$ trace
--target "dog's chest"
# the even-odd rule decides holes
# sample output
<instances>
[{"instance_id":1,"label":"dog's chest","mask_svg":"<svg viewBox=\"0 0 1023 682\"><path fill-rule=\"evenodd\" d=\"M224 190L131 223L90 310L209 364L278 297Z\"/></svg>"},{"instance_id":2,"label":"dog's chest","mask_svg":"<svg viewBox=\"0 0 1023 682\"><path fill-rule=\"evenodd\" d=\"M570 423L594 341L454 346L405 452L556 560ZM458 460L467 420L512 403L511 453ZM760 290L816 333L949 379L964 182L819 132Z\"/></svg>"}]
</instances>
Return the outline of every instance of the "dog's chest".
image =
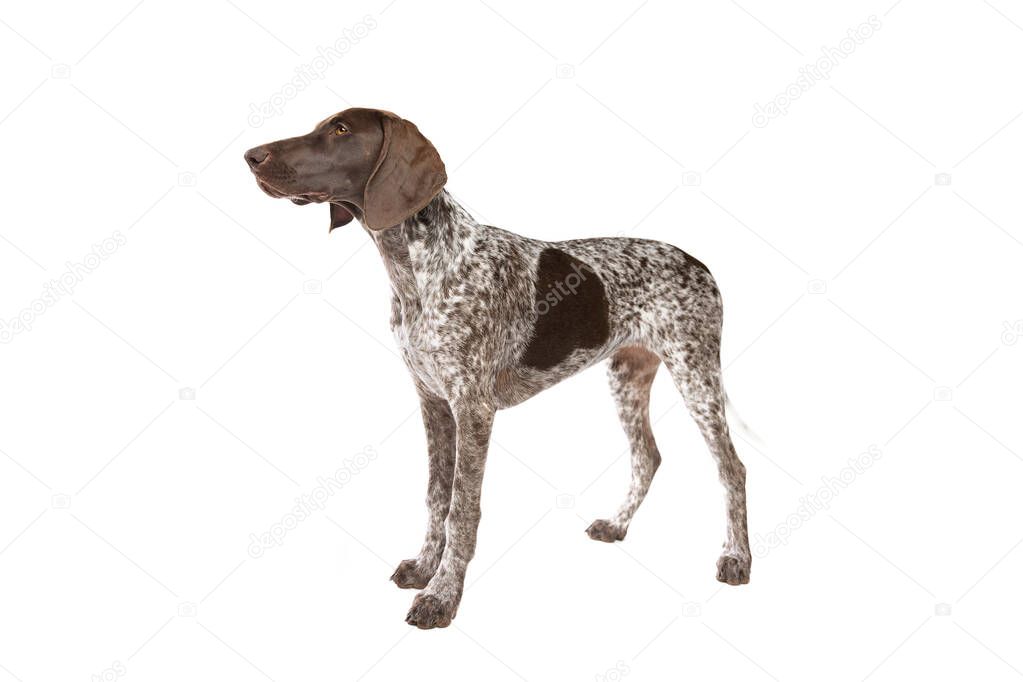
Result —
<instances>
[{"instance_id":1,"label":"dog's chest","mask_svg":"<svg viewBox=\"0 0 1023 682\"><path fill-rule=\"evenodd\" d=\"M531 291L526 278L512 276L526 271L519 254L509 247L501 251L494 243L498 239L470 221L440 220L428 224L410 223L374 236L385 260L393 291L391 325L395 339L410 370L418 381L438 395L451 399L469 376L484 383L512 361L514 339L529 337L527 331L514 322L526 315Z\"/></svg>"},{"instance_id":2,"label":"dog's chest","mask_svg":"<svg viewBox=\"0 0 1023 682\"><path fill-rule=\"evenodd\" d=\"M424 308L424 303L417 292L404 291L400 293L396 292L391 325L396 342L409 368L422 383L437 395L446 396L450 372L446 370L450 363L445 359L452 341L446 332L444 323L446 316L434 308Z\"/></svg>"},{"instance_id":3,"label":"dog's chest","mask_svg":"<svg viewBox=\"0 0 1023 682\"><path fill-rule=\"evenodd\" d=\"M393 293L391 323L392 333L403 357L416 378L437 395L446 396L450 378L450 351L457 344L452 334L452 304L448 285L441 273L431 269L416 269L411 259L391 264L391 280Z\"/></svg>"}]
</instances>

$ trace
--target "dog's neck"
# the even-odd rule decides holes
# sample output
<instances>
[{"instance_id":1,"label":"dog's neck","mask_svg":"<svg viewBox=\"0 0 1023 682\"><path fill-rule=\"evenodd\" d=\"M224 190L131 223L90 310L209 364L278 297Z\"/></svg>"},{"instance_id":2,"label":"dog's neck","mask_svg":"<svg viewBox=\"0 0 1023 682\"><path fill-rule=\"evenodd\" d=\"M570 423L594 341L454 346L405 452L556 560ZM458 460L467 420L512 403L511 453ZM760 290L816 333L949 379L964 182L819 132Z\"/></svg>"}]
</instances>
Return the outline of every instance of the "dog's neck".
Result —
<instances>
[{"instance_id":1,"label":"dog's neck","mask_svg":"<svg viewBox=\"0 0 1023 682\"><path fill-rule=\"evenodd\" d=\"M444 189L421 210L403 223L400 228L409 246L419 252L450 256L450 260L455 260L477 236L479 225L474 218Z\"/></svg>"},{"instance_id":2,"label":"dog's neck","mask_svg":"<svg viewBox=\"0 0 1023 682\"><path fill-rule=\"evenodd\" d=\"M376 244L388 273L394 294L392 316L397 315L398 323L421 312L423 292L416 276L417 271L421 274L429 272L433 276L446 273L459 266L463 257L479 237L480 225L451 196L446 190L442 190L427 206L397 226L376 232L367 230Z\"/></svg>"}]
</instances>

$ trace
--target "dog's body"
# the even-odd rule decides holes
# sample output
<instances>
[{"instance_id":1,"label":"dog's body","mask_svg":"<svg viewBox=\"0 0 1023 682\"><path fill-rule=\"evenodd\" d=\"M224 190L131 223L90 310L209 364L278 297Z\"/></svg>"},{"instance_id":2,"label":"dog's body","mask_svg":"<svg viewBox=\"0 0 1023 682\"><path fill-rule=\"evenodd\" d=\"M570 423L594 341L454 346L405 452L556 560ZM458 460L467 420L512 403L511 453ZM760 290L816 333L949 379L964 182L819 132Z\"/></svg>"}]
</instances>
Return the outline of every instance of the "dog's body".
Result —
<instances>
[{"instance_id":1,"label":"dog's body","mask_svg":"<svg viewBox=\"0 0 1023 682\"><path fill-rule=\"evenodd\" d=\"M443 188L443 166L433 149L411 124L380 111L384 139L378 143L368 110L349 110L325 122L313 134L251 150L246 156L266 192L300 202L325 201L332 203L332 227L359 216L379 249L393 286L391 327L420 397L429 450L428 532L419 556L401 563L391 578L400 586L421 588L406 619L421 628L448 626L460 602L466 567L474 552L480 513L480 490L494 412L519 403L580 370L608 358L612 392L632 450L632 482L626 499L613 518L595 521L586 531L592 538L608 542L622 540L661 460L648 421L649 388L660 362L666 365L717 462L728 495L727 536L717 578L732 585L749 582L750 558L746 528L745 471L733 448L725 419L719 355L722 316L719 292L706 266L674 247L660 242L621 238L543 242L477 223ZM353 134L338 117L358 122L363 162L351 162L354 152L343 153L345 183L321 188L322 180L293 187L305 154L334 154L322 136ZM401 165L390 169L388 156L398 156L414 171L418 163L429 167L418 175ZM311 175L338 174L317 157ZM362 197L350 192L351 174L361 183ZM395 154L395 139L408 145Z\"/></svg>"}]
</instances>

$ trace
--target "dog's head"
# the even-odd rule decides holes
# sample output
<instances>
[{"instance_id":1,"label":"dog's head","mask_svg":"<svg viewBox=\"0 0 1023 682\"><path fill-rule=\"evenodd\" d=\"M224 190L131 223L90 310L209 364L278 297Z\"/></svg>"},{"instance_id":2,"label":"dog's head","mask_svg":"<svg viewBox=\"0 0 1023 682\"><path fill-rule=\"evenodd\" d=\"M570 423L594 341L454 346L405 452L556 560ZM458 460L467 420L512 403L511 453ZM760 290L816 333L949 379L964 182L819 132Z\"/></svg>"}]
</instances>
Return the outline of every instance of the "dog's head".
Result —
<instances>
[{"instance_id":1,"label":"dog's head","mask_svg":"<svg viewBox=\"0 0 1023 682\"><path fill-rule=\"evenodd\" d=\"M359 108L351 108L325 119L310 134L273 142L248 150L245 158L261 189L272 197L291 199L295 204L330 203L331 229L346 224L356 217L369 229L378 230L396 226L423 208L440 192L447 180L444 165L433 145L421 134L415 125L387 111Z\"/></svg>"}]
</instances>

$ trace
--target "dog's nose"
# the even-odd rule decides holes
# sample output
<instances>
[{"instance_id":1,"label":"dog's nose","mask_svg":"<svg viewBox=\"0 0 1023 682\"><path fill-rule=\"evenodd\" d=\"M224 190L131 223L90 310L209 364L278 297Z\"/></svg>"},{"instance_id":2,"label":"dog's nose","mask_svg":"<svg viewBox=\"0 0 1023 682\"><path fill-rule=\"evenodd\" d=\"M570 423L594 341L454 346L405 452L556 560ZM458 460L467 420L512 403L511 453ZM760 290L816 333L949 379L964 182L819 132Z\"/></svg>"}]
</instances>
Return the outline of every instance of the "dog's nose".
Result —
<instances>
[{"instance_id":1,"label":"dog's nose","mask_svg":"<svg viewBox=\"0 0 1023 682\"><path fill-rule=\"evenodd\" d=\"M264 146L249 149L244 156L250 168L254 169L265 161L270 155L269 151Z\"/></svg>"}]
</instances>

